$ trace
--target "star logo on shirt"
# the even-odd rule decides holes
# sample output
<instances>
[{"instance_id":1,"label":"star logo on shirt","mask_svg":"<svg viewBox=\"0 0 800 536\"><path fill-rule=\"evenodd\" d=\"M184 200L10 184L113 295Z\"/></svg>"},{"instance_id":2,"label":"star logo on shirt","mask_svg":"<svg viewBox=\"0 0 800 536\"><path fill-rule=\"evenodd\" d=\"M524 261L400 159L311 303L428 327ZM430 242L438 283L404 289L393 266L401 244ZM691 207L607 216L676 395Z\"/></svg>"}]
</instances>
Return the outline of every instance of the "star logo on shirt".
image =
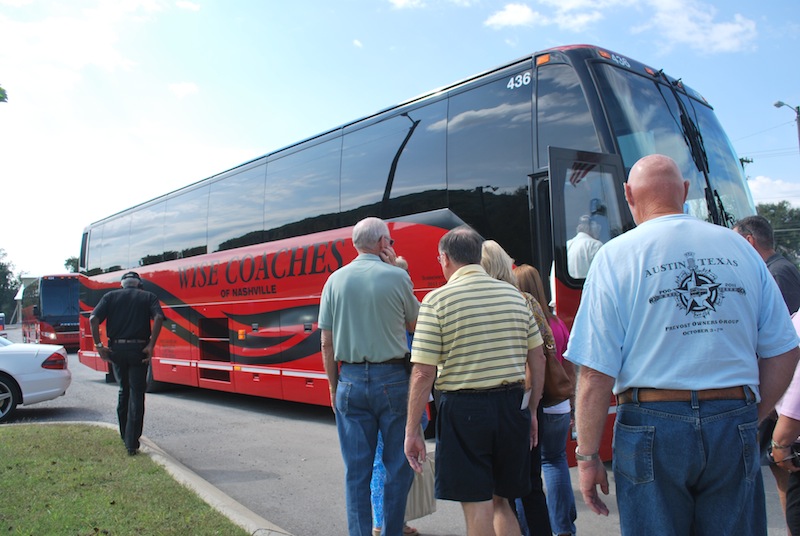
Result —
<instances>
[{"instance_id":1,"label":"star logo on shirt","mask_svg":"<svg viewBox=\"0 0 800 536\"><path fill-rule=\"evenodd\" d=\"M679 300L682 305L686 310L687 314L693 313L702 315L704 312L715 311L715 307L720 298L719 289L721 285L715 282L709 274L701 273L693 269L692 271L684 275L675 290Z\"/></svg>"}]
</instances>

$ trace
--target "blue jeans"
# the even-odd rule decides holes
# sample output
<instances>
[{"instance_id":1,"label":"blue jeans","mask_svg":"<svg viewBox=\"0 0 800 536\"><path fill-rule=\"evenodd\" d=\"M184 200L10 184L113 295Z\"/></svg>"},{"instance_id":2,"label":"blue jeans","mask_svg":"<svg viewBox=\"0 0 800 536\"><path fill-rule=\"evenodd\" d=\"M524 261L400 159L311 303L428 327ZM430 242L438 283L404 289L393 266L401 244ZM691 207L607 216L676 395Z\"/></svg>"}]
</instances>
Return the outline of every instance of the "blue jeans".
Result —
<instances>
[{"instance_id":1,"label":"blue jeans","mask_svg":"<svg viewBox=\"0 0 800 536\"><path fill-rule=\"evenodd\" d=\"M403 364L342 364L336 395L336 422L345 469L345 486L349 536L371 536L372 514L370 495L370 483L379 429L384 439L383 463L386 469L386 478L384 488L384 523L382 534L389 536L402 536L407 495L413 480L413 471L407 463L404 453L404 444L409 382L409 374Z\"/></svg>"},{"instance_id":2,"label":"blue jeans","mask_svg":"<svg viewBox=\"0 0 800 536\"><path fill-rule=\"evenodd\" d=\"M541 459L547 494L547 504L552 532L559 534L576 534L576 528L574 523L577 517L575 501L566 454L566 445L570 424L570 413L556 414L544 413L539 422L539 439L541 447Z\"/></svg>"},{"instance_id":3,"label":"blue jeans","mask_svg":"<svg viewBox=\"0 0 800 536\"><path fill-rule=\"evenodd\" d=\"M718 400L679 402L627 403L618 406L613 445L614 451L613 464L622 535L657 534L661 536L686 536L727 535L755 536L766 535L765 505L756 505L755 485L760 485L759 449L757 439L757 405L750 393L747 400Z\"/></svg>"}]
</instances>

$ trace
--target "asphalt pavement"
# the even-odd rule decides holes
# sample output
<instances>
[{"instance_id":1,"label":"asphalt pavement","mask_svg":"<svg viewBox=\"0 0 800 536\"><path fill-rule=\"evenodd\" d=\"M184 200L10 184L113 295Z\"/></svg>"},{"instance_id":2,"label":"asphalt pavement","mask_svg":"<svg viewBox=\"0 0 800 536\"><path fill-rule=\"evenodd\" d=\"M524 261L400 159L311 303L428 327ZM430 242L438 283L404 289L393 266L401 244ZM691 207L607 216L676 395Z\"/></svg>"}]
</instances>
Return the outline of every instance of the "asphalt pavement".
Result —
<instances>
[{"instance_id":1,"label":"asphalt pavement","mask_svg":"<svg viewBox=\"0 0 800 536\"><path fill-rule=\"evenodd\" d=\"M251 534L259 536L291 536L290 532L278 526L239 502L196 473L199 468L191 469L176 458L188 459L183 452L167 452L145 435L142 439L142 452L164 467L174 478L196 492L204 500ZM610 494L603 498L610 510L609 517L599 516L591 512L584 504L577 489L577 468L570 468L578 515L576 525L578 534L603 535L619 534L619 519L616 507L613 477L609 466ZM448 501L438 501L436 512L430 516L411 522L422 534L442 534L455 535L464 533L464 523L459 504ZM766 492L769 536L785 536L786 530L773 478L767 467L763 470ZM8 326L8 336L12 340L20 343L21 337L18 326ZM435 451L435 443L429 440L428 451ZM342 522L345 515L342 510Z\"/></svg>"}]
</instances>

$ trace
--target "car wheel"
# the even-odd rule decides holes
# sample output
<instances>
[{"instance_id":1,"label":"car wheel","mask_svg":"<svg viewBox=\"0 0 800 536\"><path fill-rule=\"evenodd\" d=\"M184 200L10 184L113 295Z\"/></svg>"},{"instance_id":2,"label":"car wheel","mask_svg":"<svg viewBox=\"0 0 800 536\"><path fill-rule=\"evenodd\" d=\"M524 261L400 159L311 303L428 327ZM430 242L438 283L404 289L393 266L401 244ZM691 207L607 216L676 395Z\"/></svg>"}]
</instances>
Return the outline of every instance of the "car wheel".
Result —
<instances>
[{"instance_id":1,"label":"car wheel","mask_svg":"<svg viewBox=\"0 0 800 536\"><path fill-rule=\"evenodd\" d=\"M20 402L21 398L17 384L11 377L4 374L0 374L0 422L3 422L11 416Z\"/></svg>"}]
</instances>

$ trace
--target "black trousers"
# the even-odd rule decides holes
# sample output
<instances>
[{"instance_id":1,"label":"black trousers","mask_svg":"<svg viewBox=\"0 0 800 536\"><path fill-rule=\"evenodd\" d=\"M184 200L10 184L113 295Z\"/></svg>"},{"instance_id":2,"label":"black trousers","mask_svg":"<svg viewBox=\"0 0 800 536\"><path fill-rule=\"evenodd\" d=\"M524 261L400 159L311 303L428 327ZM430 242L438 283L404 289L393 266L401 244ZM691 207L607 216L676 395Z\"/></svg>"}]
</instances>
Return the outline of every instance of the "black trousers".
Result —
<instances>
[{"instance_id":1,"label":"black trousers","mask_svg":"<svg viewBox=\"0 0 800 536\"><path fill-rule=\"evenodd\" d=\"M526 496L521 498L522 504L524 509L524 513L531 536L552 536L552 533L541 473L541 450L540 443L531 450L530 476L531 484L531 492ZM540 424L543 417L543 408L540 404L537 410L537 419ZM516 510L514 501L512 499L511 503L512 509Z\"/></svg>"},{"instance_id":2,"label":"black trousers","mask_svg":"<svg viewBox=\"0 0 800 536\"><path fill-rule=\"evenodd\" d=\"M789 477L789 482L786 497L786 519L787 525L792 536L800 536L800 473L791 473Z\"/></svg>"},{"instance_id":3,"label":"black trousers","mask_svg":"<svg viewBox=\"0 0 800 536\"><path fill-rule=\"evenodd\" d=\"M148 364L142 362L145 358L141 344L131 345L116 345L112 350L111 359L119 387L117 411L120 434L125 445L128 450L137 450L140 445L139 441L142 434L145 405L145 396Z\"/></svg>"}]
</instances>

